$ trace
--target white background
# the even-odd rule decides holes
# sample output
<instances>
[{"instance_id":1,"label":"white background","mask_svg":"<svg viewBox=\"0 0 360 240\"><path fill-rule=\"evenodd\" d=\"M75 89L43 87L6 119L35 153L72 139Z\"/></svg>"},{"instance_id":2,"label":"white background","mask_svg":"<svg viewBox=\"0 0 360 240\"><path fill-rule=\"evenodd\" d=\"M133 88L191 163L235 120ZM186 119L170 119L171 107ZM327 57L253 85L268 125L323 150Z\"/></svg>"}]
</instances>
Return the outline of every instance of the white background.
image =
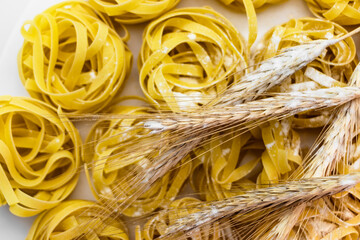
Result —
<instances>
[{"instance_id":1,"label":"white background","mask_svg":"<svg viewBox=\"0 0 360 240\"><path fill-rule=\"evenodd\" d=\"M25 19L31 19L38 13L60 0L34 0L30 1L26 0L8 1L2 0L0 12L0 95L4 95L27 96L18 76L16 58L22 43L22 38L20 34L20 28ZM258 11L259 39L268 30L274 26L285 22L292 18L312 16L303 0L291 0L274 6L269 6ZM8 210L7 206L0 207L0 239L21 240L25 238L34 218L20 218L12 215ZM247 23L245 14L230 10L222 5L216 0L183 0L178 7L195 6L211 6L216 10L225 15L239 30L246 39L247 37ZM131 38L129 46L134 56L134 63L131 76L127 82L124 91L125 94L135 93L141 94L138 85L138 77L136 64L137 60L138 52L140 48L142 32L145 24L130 27ZM82 177L76 189L70 198L81 199L92 199L86 180ZM360 39L357 36L356 43Z\"/></svg>"}]
</instances>

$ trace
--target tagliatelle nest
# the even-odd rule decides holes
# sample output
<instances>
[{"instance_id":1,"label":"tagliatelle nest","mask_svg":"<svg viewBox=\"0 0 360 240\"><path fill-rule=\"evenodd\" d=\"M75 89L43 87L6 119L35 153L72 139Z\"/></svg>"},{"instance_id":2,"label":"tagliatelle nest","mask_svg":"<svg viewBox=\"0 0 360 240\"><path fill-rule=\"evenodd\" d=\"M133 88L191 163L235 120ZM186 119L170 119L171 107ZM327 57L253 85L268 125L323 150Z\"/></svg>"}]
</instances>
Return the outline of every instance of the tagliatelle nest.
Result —
<instances>
[{"instance_id":1,"label":"tagliatelle nest","mask_svg":"<svg viewBox=\"0 0 360 240\"><path fill-rule=\"evenodd\" d=\"M360 24L360 0L354 0L347 1L339 0L335 1L329 0L305 0L311 12L316 16L320 18L324 18L331 21L335 22L341 25L356 25Z\"/></svg>"},{"instance_id":2,"label":"tagliatelle nest","mask_svg":"<svg viewBox=\"0 0 360 240\"><path fill-rule=\"evenodd\" d=\"M204 105L232 84L238 81L241 74L247 66L247 60L245 44L240 34L230 22L220 14L209 8L188 8L171 11L148 25L144 33L144 38L139 59L140 79L140 85L145 95L156 108L167 109L177 112L194 110Z\"/></svg>"},{"instance_id":3,"label":"tagliatelle nest","mask_svg":"<svg viewBox=\"0 0 360 240\"><path fill-rule=\"evenodd\" d=\"M136 107L118 106L111 109L110 113L116 115L126 114L134 116L134 119L125 119L99 120L92 129L87 139L87 145L92 149L87 149L85 157L87 164L86 171L88 171L90 177L89 181L91 186L94 186L93 192L96 198L114 208L124 200L139 190L124 179L124 176L141 174L138 169L143 170L151 166L151 160L148 156L155 156L159 154L158 150L145 147L133 152L125 150L131 147L126 144L134 142L152 134L151 130L144 128L139 120L135 120L137 115L149 114L152 109L145 107ZM184 163L189 159L185 159L175 170L170 171L166 174L154 184L138 199L125 209L123 213L127 216L138 217L152 212L157 209L166 207L178 194L190 174L191 168L191 163ZM157 140L153 139L148 143L152 145L161 141L161 134Z\"/></svg>"},{"instance_id":4,"label":"tagliatelle nest","mask_svg":"<svg viewBox=\"0 0 360 240\"><path fill-rule=\"evenodd\" d=\"M181 0L122 0L90 0L90 3L98 10L110 16L114 17L115 21L126 24L134 24L144 22L158 17L171 9L177 5Z\"/></svg>"},{"instance_id":5,"label":"tagliatelle nest","mask_svg":"<svg viewBox=\"0 0 360 240\"><path fill-rule=\"evenodd\" d=\"M111 26L110 22L87 3L82 1L67 1L54 6L36 16L34 20L25 22L21 32L25 40L18 56L18 65L20 77L24 86L31 96L46 102L56 107L60 106L65 112L81 113L88 112L97 112L104 108L118 92L131 67L132 55L123 41Z\"/></svg>"},{"instance_id":6,"label":"tagliatelle nest","mask_svg":"<svg viewBox=\"0 0 360 240\"><path fill-rule=\"evenodd\" d=\"M39 101L27 98L15 97L0 97L1 112L0 117L0 199L2 204L8 204L12 213L18 216L26 217L35 215L45 210L52 208L69 196L76 186L78 179L78 168L80 165L80 139L76 129L67 118L63 117L59 119L58 114L62 114L60 110L58 112L53 108Z\"/></svg>"},{"instance_id":7,"label":"tagliatelle nest","mask_svg":"<svg viewBox=\"0 0 360 240\"><path fill-rule=\"evenodd\" d=\"M47 240L57 240L80 239L86 238L88 239L111 240L128 240L127 229L120 219L115 217L111 217L111 212L103 206L93 202L82 200L71 200L62 203L56 207L38 216L31 228L26 239ZM90 232L88 232L86 226L90 224L97 227L92 228ZM105 216L99 216L100 210Z\"/></svg>"},{"instance_id":8,"label":"tagliatelle nest","mask_svg":"<svg viewBox=\"0 0 360 240\"><path fill-rule=\"evenodd\" d=\"M357 63L355 43L350 37L344 40L327 48L316 60L310 63L303 69L298 71L280 86L272 90L283 92L315 89L324 88L335 86L346 86L347 83ZM291 21L276 27L266 33L254 57L256 63L259 63L265 59L272 57L282 50L282 49L320 39L328 39L348 33L345 29L335 23L319 19L309 18L292 19ZM294 117L294 126L302 128L310 128L321 127L327 124L329 113L325 112L321 113L308 113Z\"/></svg>"}]
</instances>

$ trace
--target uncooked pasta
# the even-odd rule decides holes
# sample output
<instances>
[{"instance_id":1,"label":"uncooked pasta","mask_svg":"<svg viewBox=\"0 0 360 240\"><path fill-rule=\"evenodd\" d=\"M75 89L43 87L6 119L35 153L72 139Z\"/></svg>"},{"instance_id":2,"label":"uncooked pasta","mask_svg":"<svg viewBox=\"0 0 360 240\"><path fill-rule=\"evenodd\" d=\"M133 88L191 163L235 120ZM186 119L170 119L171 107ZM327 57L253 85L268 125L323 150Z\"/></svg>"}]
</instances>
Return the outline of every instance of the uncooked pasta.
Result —
<instances>
[{"instance_id":1,"label":"uncooked pasta","mask_svg":"<svg viewBox=\"0 0 360 240\"><path fill-rule=\"evenodd\" d=\"M7 203L10 207L10 211L17 216L26 217L35 215L43 211L54 207L70 195L77 183L79 174L78 169L80 165L80 139L76 129L67 118L63 116L59 119L58 114L62 114L60 109L57 111L50 106L39 101L27 98L17 97L10 97L2 96L0 100L1 109L0 118L0 199L2 204Z\"/></svg>"},{"instance_id":2,"label":"uncooked pasta","mask_svg":"<svg viewBox=\"0 0 360 240\"><path fill-rule=\"evenodd\" d=\"M99 13L94 10L87 2L79 1L69 1L61 3L50 8L38 15L32 21L26 21L21 30L24 42L18 56L18 65L20 77L24 86L31 96L46 102L56 107L60 106L65 112L79 113L100 111L116 96L124 80L130 72L132 55L123 41L111 26L109 21Z\"/></svg>"},{"instance_id":3,"label":"uncooked pasta","mask_svg":"<svg viewBox=\"0 0 360 240\"><path fill-rule=\"evenodd\" d=\"M340 0L335 1L327 0L305 0L311 12L317 17L326 19L337 23L341 25L356 25L360 24L360 2L357 0L346 1Z\"/></svg>"},{"instance_id":4,"label":"uncooked pasta","mask_svg":"<svg viewBox=\"0 0 360 240\"><path fill-rule=\"evenodd\" d=\"M129 118L125 119L99 120L92 129L87 139L87 145L91 148L85 152L90 152L85 157L90 185L94 187L93 192L96 198L103 202L107 203L116 202L120 205L124 199L128 198L138 190L130 185L125 176L139 174L137 169L144 170L152 163L148 156L157 155L160 153L155 149L146 149L146 143L141 140L152 134L151 130L143 128L143 123L136 119L136 115L150 114L153 109L146 107L122 106L115 106L110 111L111 114L118 115L134 115L134 119ZM191 163L186 157L178 166L178 168L167 173L160 179L138 199L134 201L124 210L123 214L134 217L142 216L152 212L157 209L166 207L178 194L191 172ZM130 142L137 142L144 145L138 151L134 151ZM152 141L147 144L156 144ZM158 141L162 138L160 135Z\"/></svg>"},{"instance_id":5,"label":"uncooked pasta","mask_svg":"<svg viewBox=\"0 0 360 240\"><path fill-rule=\"evenodd\" d=\"M240 34L228 20L210 8L188 8L171 11L148 25L143 36L143 42L139 59L140 79L140 85L146 97L156 108L169 109L176 112L183 111L191 111L206 104L217 95L222 92L230 85L238 81L241 74L247 66L247 56L244 42Z\"/></svg>"},{"instance_id":6,"label":"uncooked pasta","mask_svg":"<svg viewBox=\"0 0 360 240\"><path fill-rule=\"evenodd\" d=\"M34 239L39 240L73 240L87 238L87 239L110 240L128 240L127 230L125 226L119 218L111 217L111 212L102 206L94 202L82 200L70 200L62 203L58 206L45 212L39 216L37 218L31 228L26 239L30 240ZM87 227L90 223L94 226L89 233ZM105 215L99 216L100 211Z\"/></svg>"}]
</instances>

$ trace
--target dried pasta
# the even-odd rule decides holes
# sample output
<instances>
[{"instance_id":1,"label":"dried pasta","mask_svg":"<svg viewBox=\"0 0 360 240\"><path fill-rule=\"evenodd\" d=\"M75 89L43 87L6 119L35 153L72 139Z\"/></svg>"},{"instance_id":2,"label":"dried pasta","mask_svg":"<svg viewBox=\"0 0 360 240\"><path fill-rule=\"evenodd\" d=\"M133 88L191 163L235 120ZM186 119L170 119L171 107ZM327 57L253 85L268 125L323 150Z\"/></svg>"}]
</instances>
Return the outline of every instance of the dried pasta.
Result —
<instances>
[{"instance_id":1,"label":"dried pasta","mask_svg":"<svg viewBox=\"0 0 360 240\"><path fill-rule=\"evenodd\" d=\"M146 97L156 108L169 109L175 112L184 111L191 111L207 103L231 84L238 81L242 71L247 67L247 56L242 37L232 24L222 16L210 8L187 8L171 11L149 24L144 33L143 42L139 59L140 79L140 85Z\"/></svg>"},{"instance_id":2,"label":"dried pasta","mask_svg":"<svg viewBox=\"0 0 360 240\"><path fill-rule=\"evenodd\" d=\"M26 239L27 240L64 240L87 239L110 240L128 240L127 229L120 219L111 216L112 213L104 207L93 202L81 200L71 200L62 203L58 206L42 214L36 219L31 228ZM85 227L92 223L95 227L90 230L89 232L87 227ZM100 211L105 215L99 216Z\"/></svg>"},{"instance_id":3,"label":"dried pasta","mask_svg":"<svg viewBox=\"0 0 360 240\"><path fill-rule=\"evenodd\" d=\"M126 0L90 0L90 3L98 10L110 16L114 17L115 21L126 24L135 24L145 22L152 19L156 18L168 11L177 5L181 1L179 0L130 0L124 1Z\"/></svg>"},{"instance_id":4,"label":"dried pasta","mask_svg":"<svg viewBox=\"0 0 360 240\"><path fill-rule=\"evenodd\" d=\"M20 77L23 84L32 97L46 102L54 106L59 106L66 112L79 113L100 111L107 105L118 92L131 67L132 55L124 42L113 29L109 20L96 11L86 1L67 1L54 6L38 15L31 21L26 21L21 30L23 36L25 40L18 56L18 65Z\"/></svg>"},{"instance_id":5,"label":"dried pasta","mask_svg":"<svg viewBox=\"0 0 360 240\"><path fill-rule=\"evenodd\" d=\"M122 199L129 198L137 189L131 187L122 177L129 173L137 174L137 167L141 170L149 165L150 161L146 156L148 154L158 154L155 149L149 153L144 145L144 152L138 152L126 151L126 148L132 149L126 144L131 141L139 140L147 135L151 135L151 130L142 128L140 120L130 119L116 119L112 120L101 120L96 123L92 129L86 141L91 148L92 154L85 157L88 166L87 169L89 177L89 181L94 187L93 191L95 195L100 201L121 203ZM154 184L138 199L125 209L122 213L127 216L138 217L152 212L157 209L166 207L177 195L190 174L191 170L191 164L188 159L184 159L177 168L169 172ZM150 114L151 109L146 107L116 106L109 111L113 114L139 115ZM157 144L153 142L149 144ZM139 144L144 143L139 141Z\"/></svg>"},{"instance_id":6,"label":"dried pasta","mask_svg":"<svg viewBox=\"0 0 360 240\"><path fill-rule=\"evenodd\" d=\"M351 37L344 40L330 47L318 58L309 64L303 69L297 72L280 86L271 91L283 92L307 90L337 86L339 87L346 86L347 81L349 80L358 60L357 60L355 44ZM286 23L275 27L266 33L262 42L259 46L254 58L255 62L258 63L279 53L282 49L311 41L322 39L328 39L348 33L345 29L335 23L319 19L311 18L302 18L298 19L293 19ZM299 115L293 119L293 126L300 128L313 128L325 126L329 120L329 112L322 112L320 113L307 113Z\"/></svg>"},{"instance_id":7,"label":"dried pasta","mask_svg":"<svg viewBox=\"0 0 360 240\"><path fill-rule=\"evenodd\" d=\"M317 17L326 19L337 23L341 25L356 25L360 24L360 2L357 0L346 1L340 0L333 1L323 0L305 0L311 12Z\"/></svg>"},{"instance_id":8,"label":"dried pasta","mask_svg":"<svg viewBox=\"0 0 360 240\"><path fill-rule=\"evenodd\" d=\"M78 168L80 164L80 139L76 129L65 116L59 119L58 114L62 114L60 109L57 111L53 108L39 101L27 98L17 97L1 96L0 101L1 108L0 121L0 199L2 204L8 204L12 213L18 216L26 217L35 215L43 211L54 207L67 197L68 197L75 187L78 180Z\"/></svg>"}]
</instances>

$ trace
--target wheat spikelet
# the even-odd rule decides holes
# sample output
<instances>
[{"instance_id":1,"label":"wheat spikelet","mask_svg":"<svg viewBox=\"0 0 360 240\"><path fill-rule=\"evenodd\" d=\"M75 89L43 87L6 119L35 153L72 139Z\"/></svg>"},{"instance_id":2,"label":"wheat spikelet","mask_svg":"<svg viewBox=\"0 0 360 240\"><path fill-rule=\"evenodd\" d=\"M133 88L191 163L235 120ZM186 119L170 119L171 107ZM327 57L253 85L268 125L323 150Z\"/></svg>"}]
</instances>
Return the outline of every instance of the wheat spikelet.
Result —
<instances>
[{"instance_id":1,"label":"wheat spikelet","mask_svg":"<svg viewBox=\"0 0 360 240\"><path fill-rule=\"evenodd\" d=\"M218 201L206 203L197 203L190 207L196 209L195 213L189 214L178 219L174 223L168 227L167 232L162 238L171 238L172 234L186 233L190 232L209 224L212 224L218 220L237 215L237 216L261 209L289 206L295 204L300 204L304 202L312 201L320 198L338 193L353 187L360 182L360 173L343 175L320 178L305 179L297 181L291 181L281 184L277 184L267 188L261 188L254 190L247 191L240 195L226 199ZM163 210L165 211L172 211L171 210Z\"/></svg>"},{"instance_id":2,"label":"wheat spikelet","mask_svg":"<svg viewBox=\"0 0 360 240\"><path fill-rule=\"evenodd\" d=\"M294 74L298 70L299 70L318 57L327 47L336 43L340 40L336 39L332 39L330 40L320 40L292 47L286 49L280 54L266 60L262 62L256 70L242 77L241 81L225 91L223 95L216 99L214 105L223 106L230 106L235 104L253 99L275 86L280 84L288 77Z\"/></svg>"}]
</instances>

